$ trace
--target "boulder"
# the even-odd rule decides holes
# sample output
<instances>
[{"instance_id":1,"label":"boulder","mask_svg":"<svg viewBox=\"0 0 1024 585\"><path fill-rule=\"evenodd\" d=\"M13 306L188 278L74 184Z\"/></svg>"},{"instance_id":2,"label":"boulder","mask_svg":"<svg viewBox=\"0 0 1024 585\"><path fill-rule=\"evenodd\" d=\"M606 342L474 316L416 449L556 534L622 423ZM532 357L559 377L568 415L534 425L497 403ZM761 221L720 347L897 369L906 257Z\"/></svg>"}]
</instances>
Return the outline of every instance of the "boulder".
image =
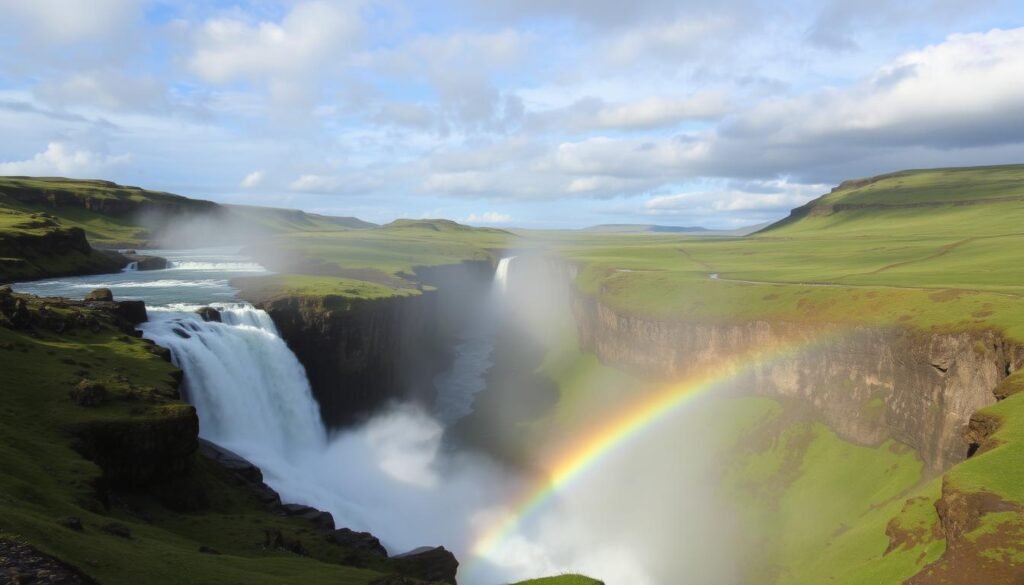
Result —
<instances>
[{"instance_id":1,"label":"boulder","mask_svg":"<svg viewBox=\"0 0 1024 585\"><path fill-rule=\"evenodd\" d=\"M72 401L81 406L88 407L93 407L98 406L106 402L108 395L107 390L103 384L87 379L82 379L70 392L70 397Z\"/></svg>"},{"instance_id":2,"label":"boulder","mask_svg":"<svg viewBox=\"0 0 1024 585\"><path fill-rule=\"evenodd\" d=\"M203 320L207 322L213 321L216 322L222 322L222 318L220 313L217 309L208 306L197 309L195 312L202 317Z\"/></svg>"},{"instance_id":3,"label":"boulder","mask_svg":"<svg viewBox=\"0 0 1024 585\"><path fill-rule=\"evenodd\" d=\"M428 581L442 581L452 585L456 585L456 575L459 564L454 555L443 547L423 547L392 557L392 565L402 573L420 579Z\"/></svg>"},{"instance_id":4,"label":"boulder","mask_svg":"<svg viewBox=\"0 0 1024 585\"><path fill-rule=\"evenodd\" d=\"M354 552L364 554L375 557L383 558L387 558L387 551L381 544L378 538L367 532L357 532L347 528L343 528L331 531L326 538L331 543L348 548Z\"/></svg>"},{"instance_id":5,"label":"boulder","mask_svg":"<svg viewBox=\"0 0 1024 585\"><path fill-rule=\"evenodd\" d=\"M99 288L92 291L85 296L85 301L90 301L109 302L113 301L113 295L109 288Z\"/></svg>"},{"instance_id":6,"label":"boulder","mask_svg":"<svg viewBox=\"0 0 1024 585\"><path fill-rule=\"evenodd\" d=\"M148 317L144 301L138 300L131 300L127 301L121 301L117 303L117 315L132 326L148 321Z\"/></svg>"}]
</instances>

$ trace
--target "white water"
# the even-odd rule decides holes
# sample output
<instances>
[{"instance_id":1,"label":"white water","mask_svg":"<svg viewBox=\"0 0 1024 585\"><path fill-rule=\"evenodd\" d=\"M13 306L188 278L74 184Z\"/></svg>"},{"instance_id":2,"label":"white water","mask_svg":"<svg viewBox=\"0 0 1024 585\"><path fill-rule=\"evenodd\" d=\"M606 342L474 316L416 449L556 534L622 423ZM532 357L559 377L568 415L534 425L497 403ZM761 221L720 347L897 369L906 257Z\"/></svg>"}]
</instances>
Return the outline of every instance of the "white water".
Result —
<instances>
[{"instance_id":1,"label":"white water","mask_svg":"<svg viewBox=\"0 0 1024 585\"><path fill-rule=\"evenodd\" d=\"M509 271L512 261L516 257L513 256L509 257L504 257L500 259L496 270L494 279L495 283L495 289L499 294L503 295L507 293L509 276Z\"/></svg>"},{"instance_id":2,"label":"white water","mask_svg":"<svg viewBox=\"0 0 1024 585\"><path fill-rule=\"evenodd\" d=\"M195 405L200 418L200 433L203 437L233 449L248 452L269 451L282 454L310 449L321 449L326 438L318 409L302 366L278 334L268 314L247 304L214 305L220 311L223 322L205 322L193 310L198 307L179 306L149 310L149 321L141 326L145 337L171 350L175 363L186 372L184 392L188 400Z\"/></svg>"},{"instance_id":3,"label":"white water","mask_svg":"<svg viewBox=\"0 0 1024 585\"><path fill-rule=\"evenodd\" d=\"M138 261L132 261L127 264L122 270L122 272L136 272L138 268Z\"/></svg>"}]
</instances>

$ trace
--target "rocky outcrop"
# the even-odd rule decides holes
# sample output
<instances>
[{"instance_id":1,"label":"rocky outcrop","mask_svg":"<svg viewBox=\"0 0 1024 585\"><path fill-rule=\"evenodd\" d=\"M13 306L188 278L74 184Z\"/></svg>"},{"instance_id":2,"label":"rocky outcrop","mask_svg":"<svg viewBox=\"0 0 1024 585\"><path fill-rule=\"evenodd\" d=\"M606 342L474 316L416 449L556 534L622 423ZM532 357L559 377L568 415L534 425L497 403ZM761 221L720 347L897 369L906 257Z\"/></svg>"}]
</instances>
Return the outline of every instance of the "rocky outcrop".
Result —
<instances>
[{"instance_id":1,"label":"rocky outcrop","mask_svg":"<svg viewBox=\"0 0 1024 585\"><path fill-rule=\"evenodd\" d=\"M441 547L422 547L406 553L389 557L386 550L375 536L367 532L359 532L346 528L336 528L331 514L306 505L294 504L282 504L279 495L263 482L263 477L259 468L234 452L208 441L200 439L199 453L220 465L234 483L254 493L275 514L307 520L312 530L321 534L326 541L347 551L343 561L347 565L361 567L373 566L386 568L416 579L433 582L442 581L455 585L458 562L452 553ZM269 549L285 550L305 556L309 553L299 540L290 538L277 529L266 530L264 546Z\"/></svg>"},{"instance_id":2,"label":"rocky outcrop","mask_svg":"<svg viewBox=\"0 0 1024 585\"><path fill-rule=\"evenodd\" d=\"M85 301L113 302L113 298L112 291L108 288L99 288L88 292L84 298Z\"/></svg>"},{"instance_id":3,"label":"rocky outcrop","mask_svg":"<svg viewBox=\"0 0 1024 585\"><path fill-rule=\"evenodd\" d=\"M430 581L438 581L456 585L456 575L459 564L454 555L443 547L423 547L392 557L394 563L403 573L414 575L419 578Z\"/></svg>"},{"instance_id":4,"label":"rocky outcrop","mask_svg":"<svg viewBox=\"0 0 1024 585\"><path fill-rule=\"evenodd\" d=\"M85 233L82 229L53 227L42 233L30 233L8 232L0 233L0 283L63 276L118 272L126 263L125 259L115 252L94 250L87 241Z\"/></svg>"},{"instance_id":5,"label":"rocky outcrop","mask_svg":"<svg viewBox=\"0 0 1024 585\"><path fill-rule=\"evenodd\" d=\"M119 489L134 489L169 480L186 474L191 467L198 444L198 418L195 410L191 405L177 404L164 407L159 416L147 419L117 419L109 421L84 423L70 430L76 438L73 447L84 457L96 463L103 471L103 477L108 487Z\"/></svg>"},{"instance_id":6,"label":"rocky outcrop","mask_svg":"<svg viewBox=\"0 0 1024 585\"><path fill-rule=\"evenodd\" d=\"M993 390L1012 372L1024 365L1024 348L993 332L928 333L908 329L758 321L727 323L674 322L620 314L590 298L576 295L573 308L582 346L598 355L603 361L666 379L679 379L711 370L723 372L733 386L763 394L797 399L812 406L833 429L846 439L863 444L877 444L891 437L914 447L932 470L942 470L965 458L972 447L962 432L975 411L997 401Z\"/></svg>"},{"instance_id":7,"label":"rocky outcrop","mask_svg":"<svg viewBox=\"0 0 1024 585\"><path fill-rule=\"evenodd\" d=\"M210 307L202 307L194 311L206 322L222 322L222 317L220 312L216 308Z\"/></svg>"},{"instance_id":8,"label":"rocky outcrop","mask_svg":"<svg viewBox=\"0 0 1024 585\"><path fill-rule=\"evenodd\" d=\"M168 268L168 261L163 257L148 255L142 255L134 253L124 253L123 256L128 263L135 262L135 269L140 271L157 270L162 270Z\"/></svg>"},{"instance_id":9,"label":"rocky outcrop","mask_svg":"<svg viewBox=\"0 0 1024 585\"><path fill-rule=\"evenodd\" d=\"M373 300L352 300L336 296L312 297L291 297L253 303L270 315L283 338L305 368L324 421L330 427L339 427L353 422L394 398L430 392L437 361L435 293L428 292L421 295Z\"/></svg>"}]
</instances>

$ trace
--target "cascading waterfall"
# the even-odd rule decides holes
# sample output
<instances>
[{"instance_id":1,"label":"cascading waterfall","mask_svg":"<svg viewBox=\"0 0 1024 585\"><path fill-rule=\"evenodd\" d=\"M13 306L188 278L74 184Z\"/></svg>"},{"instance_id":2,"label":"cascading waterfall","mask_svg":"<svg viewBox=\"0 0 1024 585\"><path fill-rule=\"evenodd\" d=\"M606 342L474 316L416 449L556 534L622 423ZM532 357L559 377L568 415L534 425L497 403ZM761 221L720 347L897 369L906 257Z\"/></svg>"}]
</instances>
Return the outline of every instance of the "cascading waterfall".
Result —
<instances>
[{"instance_id":1,"label":"cascading waterfall","mask_svg":"<svg viewBox=\"0 0 1024 585\"><path fill-rule=\"evenodd\" d=\"M122 270L122 272L133 272L137 271L138 267L138 261L132 261L127 264Z\"/></svg>"},{"instance_id":2,"label":"cascading waterfall","mask_svg":"<svg viewBox=\"0 0 1024 585\"><path fill-rule=\"evenodd\" d=\"M494 279L494 289L497 295L503 295L507 293L509 273L509 269L513 259L516 258L513 256L501 258L496 269Z\"/></svg>"},{"instance_id":3,"label":"cascading waterfall","mask_svg":"<svg viewBox=\"0 0 1024 585\"><path fill-rule=\"evenodd\" d=\"M397 405L358 428L331 434L326 430L301 363L282 340L268 314L247 304L213 304L219 311L223 322L205 321L195 312L201 305L172 305L150 308L150 321L142 325L143 336L170 350L174 363L184 370L183 396L198 409L201 436L235 452L259 466L267 483L279 493L285 502L311 505L330 512L338 525L373 532L393 554L428 544L443 544L456 551L467 551L472 531L467 526L478 511L490 507L511 482L490 461L473 455L447 453L443 447L444 422L411 404ZM480 348L468 342L455 351L468 354L457 362L453 378L474 378L481 389L491 353L467 355Z\"/></svg>"},{"instance_id":4,"label":"cascading waterfall","mask_svg":"<svg viewBox=\"0 0 1024 585\"><path fill-rule=\"evenodd\" d=\"M151 309L149 322L142 325L144 336L171 351L174 362L186 372L184 391L188 400L196 406L200 421L200 433L205 438L239 451L284 455L311 448L321 448L326 438L318 409L302 366L280 337L269 315L246 304L216 305L223 322L206 322L193 310L197 307L179 306Z\"/></svg>"}]
</instances>

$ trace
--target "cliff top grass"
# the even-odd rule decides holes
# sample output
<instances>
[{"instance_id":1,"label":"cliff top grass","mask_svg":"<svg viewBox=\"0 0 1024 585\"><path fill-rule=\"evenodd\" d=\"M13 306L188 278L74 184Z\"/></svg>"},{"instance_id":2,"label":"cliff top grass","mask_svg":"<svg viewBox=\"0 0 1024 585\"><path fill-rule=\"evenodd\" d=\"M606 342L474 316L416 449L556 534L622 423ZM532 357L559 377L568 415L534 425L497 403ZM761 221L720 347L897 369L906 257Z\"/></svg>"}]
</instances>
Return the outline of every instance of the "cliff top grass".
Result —
<instances>
[{"instance_id":1,"label":"cliff top grass","mask_svg":"<svg viewBox=\"0 0 1024 585\"><path fill-rule=\"evenodd\" d=\"M1024 165L902 172L880 178L851 182L804 207L814 210L745 238L705 238L694 236L547 237L546 246L580 264L578 283L579 288L620 311L661 318L730 320L773 319L814 322L828 321L915 326L924 329L1000 329L1024 341L1024 203L1018 199L1024 189ZM858 202L854 208L835 208L837 202Z\"/></svg>"},{"instance_id":2,"label":"cliff top grass","mask_svg":"<svg viewBox=\"0 0 1024 585\"><path fill-rule=\"evenodd\" d=\"M302 296L342 295L354 299L369 299L416 294L431 287L422 285L419 272L426 268L472 262L493 262L496 252L516 241L516 236L502 230L469 227L454 222L437 220L400 220L379 228L354 230L318 231L304 231L278 234L266 244L253 247L253 254L280 275L267 280L268 286L283 294L293 293Z\"/></svg>"}]
</instances>

